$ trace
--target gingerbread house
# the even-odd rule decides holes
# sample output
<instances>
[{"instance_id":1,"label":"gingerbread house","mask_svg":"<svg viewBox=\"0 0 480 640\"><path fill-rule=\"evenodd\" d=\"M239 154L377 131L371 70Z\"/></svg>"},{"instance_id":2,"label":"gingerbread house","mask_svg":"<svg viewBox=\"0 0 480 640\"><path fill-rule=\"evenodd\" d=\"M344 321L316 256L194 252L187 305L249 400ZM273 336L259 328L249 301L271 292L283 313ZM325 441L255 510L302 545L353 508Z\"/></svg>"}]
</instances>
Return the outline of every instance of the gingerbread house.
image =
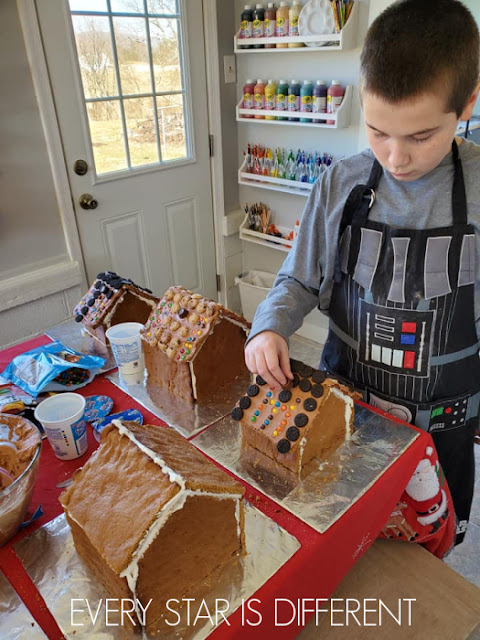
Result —
<instances>
[{"instance_id":1,"label":"gingerbread house","mask_svg":"<svg viewBox=\"0 0 480 640\"><path fill-rule=\"evenodd\" d=\"M161 386L177 397L190 401L207 401L223 387L241 375L248 375L243 353L247 335L250 325L244 318L227 309L220 304L180 287L173 287L168 289L151 315L141 333L143 342L146 366L150 382Z\"/></svg>"},{"instance_id":2,"label":"gingerbread house","mask_svg":"<svg viewBox=\"0 0 480 640\"><path fill-rule=\"evenodd\" d=\"M348 440L353 432L354 408L354 399L360 395L334 379L327 377L326 373L315 369L299 361L290 360L294 380L279 392L269 385L258 375L254 384L249 385L244 396L240 398L230 416L241 424L243 454L247 460L256 459L259 464L267 463L269 472L276 467L286 469L295 477L304 477L315 468L315 464L330 457L341 444Z\"/></svg>"},{"instance_id":3,"label":"gingerbread house","mask_svg":"<svg viewBox=\"0 0 480 640\"><path fill-rule=\"evenodd\" d=\"M108 271L100 273L88 291L74 309L74 318L76 322L83 324L88 333L102 342L107 343L105 333L108 328L114 325L125 322L138 322L144 325L152 310L158 302L158 297L154 296L150 290L136 285L132 280L123 278L112 272Z\"/></svg>"},{"instance_id":4,"label":"gingerbread house","mask_svg":"<svg viewBox=\"0 0 480 640\"><path fill-rule=\"evenodd\" d=\"M77 551L98 582L104 586L112 598L137 598L144 609L150 600L146 622L146 631L154 635L161 632L166 612L165 603L171 598L195 597L196 590L214 570L245 551L244 534L243 487L210 461L173 429L114 420L101 434L101 444L95 455L74 475L74 482L60 497Z\"/></svg>"}]
</instances>

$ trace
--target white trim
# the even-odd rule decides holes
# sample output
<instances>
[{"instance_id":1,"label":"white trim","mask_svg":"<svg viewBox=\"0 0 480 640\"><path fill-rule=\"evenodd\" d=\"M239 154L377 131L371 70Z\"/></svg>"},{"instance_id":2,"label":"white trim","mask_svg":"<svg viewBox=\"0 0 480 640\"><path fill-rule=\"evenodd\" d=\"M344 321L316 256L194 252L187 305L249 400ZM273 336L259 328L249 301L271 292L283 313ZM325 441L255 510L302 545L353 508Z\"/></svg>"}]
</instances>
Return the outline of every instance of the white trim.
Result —
<instances>
[{"instance_id":1,"label":"white trim","mask_svg":"<svg viewBox=\"0 0 480 640\"><path fill-rule=\"evenodd\" d=\"M223 237L223 222L225 214L224 195L223 155L222 151L221 102L219 70L218 33L216 5L216 0L203 0L203 13L205 48L205 59L207 83L209 132L214 138L214 155L210 158L212 198L214 221L217 273L221 274L221 290L218 294L219 303L227 305L225 282L225 257Z\"/></svg>"},{"instance_id":2,"label":"white trim","mask_svg":"<svg viewBox=\"0 0 480 640\"><path fill-rule=\"evenodd\" d=\"M11 278L0 284L0 308L4 309L30 301L79 284L86 289L87 283L82 253L63 150L41 37L39 25L34 3L30 0L17 0L17 7L23 35L44 134L58 206L58 211L64 234L70 262L64 262L54 266L39 268L24 275ZM15 291L17 287L22 290Z\"/></svg>"},{"instance_id":3,"label":"white trim","mask_svg":"<svg viewBox=\"0 0 480 640\"><path fill-rule=\"evenodd\" d=\"M3 311L70 288L79 285L83 285L84 277L82 266L76 261L68 261L60 263L37 268L32 271L0 281L0 309Z\"/></svg>"}]
</instances>

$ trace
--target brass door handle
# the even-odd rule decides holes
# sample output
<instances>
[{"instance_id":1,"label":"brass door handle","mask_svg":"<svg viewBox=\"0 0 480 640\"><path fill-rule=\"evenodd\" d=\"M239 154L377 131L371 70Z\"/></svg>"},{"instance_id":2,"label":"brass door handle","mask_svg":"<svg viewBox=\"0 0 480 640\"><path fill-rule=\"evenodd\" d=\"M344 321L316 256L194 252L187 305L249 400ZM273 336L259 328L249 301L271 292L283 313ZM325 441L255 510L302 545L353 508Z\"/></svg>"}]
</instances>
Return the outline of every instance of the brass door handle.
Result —
<instances>
[{"instance_id":1,"label":"brass door handle","mask_svg":"<svg viewBox=\"0 0 480 640\"><path fill-rule=\"evenodd\" d=\"M98 206L98 201L90 194L85 193L80 196L79 203L82 208L86 210L96 209Z\"/></svg>"}]
</instances>

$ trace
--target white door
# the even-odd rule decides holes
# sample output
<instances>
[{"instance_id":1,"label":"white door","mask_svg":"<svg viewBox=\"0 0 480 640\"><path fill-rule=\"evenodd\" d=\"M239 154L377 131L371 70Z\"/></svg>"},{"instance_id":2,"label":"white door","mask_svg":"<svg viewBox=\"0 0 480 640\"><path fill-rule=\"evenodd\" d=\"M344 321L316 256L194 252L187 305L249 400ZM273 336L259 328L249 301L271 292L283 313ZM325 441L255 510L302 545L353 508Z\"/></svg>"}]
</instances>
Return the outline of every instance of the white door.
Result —
<instances>
[{"instance_id":1,"label":"white door","mask_svg":"<svg viewBox=\"0 0 480 640\"><path fill-rule=\"evenodd\" d=\"M202 0L36 0L37 13L51 82L88 278L91 282L99 271L113 270L160 295L172 284L179 284L213 298L216 294L214 230L211 192Z\"/></svg>"}]
</instances>

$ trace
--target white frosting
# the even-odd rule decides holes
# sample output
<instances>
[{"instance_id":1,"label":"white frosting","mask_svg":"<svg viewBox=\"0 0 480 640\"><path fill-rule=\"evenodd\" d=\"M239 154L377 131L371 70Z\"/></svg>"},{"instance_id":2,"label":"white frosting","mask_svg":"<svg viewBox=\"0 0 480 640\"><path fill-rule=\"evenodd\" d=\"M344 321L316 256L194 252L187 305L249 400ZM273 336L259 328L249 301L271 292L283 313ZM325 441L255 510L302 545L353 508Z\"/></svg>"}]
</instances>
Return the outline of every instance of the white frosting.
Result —
<instances>
[{"instance_id":1,"label":"white frosting","mask_svg":"<svg viewBox=\"0 0 480 640\"><path fill-rule=\"evenodd\" d=\"M340 399L344 401L345 405L345 429L346 431L345 440L349 440L351 436L351 424L353 413L353 399L349 396L345 394L339 389L335 387L331 387L330 390Z\"/></svg>"},{"instance_id":2,"label":"white frosting","mask_svg":"<svg viewBox=\"0 0 480 640\"><path fill-rule=\"evenodd\" d=\"M191 377L193 396L195 400L197 399L196 378L194 371L193 362L194 361L188 361Z\"/></svg>"},{"instance_id":3,"label":"white frosting","mask_svg":"<svg viewBox=\"0 0 480 640\"><path fill-rule=\"evenodd\" d=\"M248 327L245 326L245 323L242 323L242 322L228 316L222 316L223 319L243 329L248 337L249 331Z\"/></svg>"}]
</instances>

